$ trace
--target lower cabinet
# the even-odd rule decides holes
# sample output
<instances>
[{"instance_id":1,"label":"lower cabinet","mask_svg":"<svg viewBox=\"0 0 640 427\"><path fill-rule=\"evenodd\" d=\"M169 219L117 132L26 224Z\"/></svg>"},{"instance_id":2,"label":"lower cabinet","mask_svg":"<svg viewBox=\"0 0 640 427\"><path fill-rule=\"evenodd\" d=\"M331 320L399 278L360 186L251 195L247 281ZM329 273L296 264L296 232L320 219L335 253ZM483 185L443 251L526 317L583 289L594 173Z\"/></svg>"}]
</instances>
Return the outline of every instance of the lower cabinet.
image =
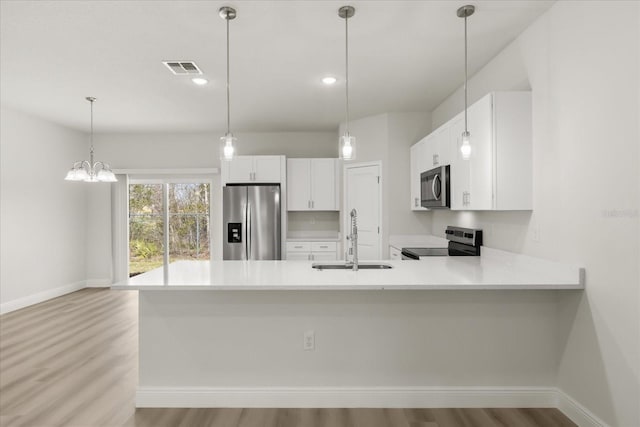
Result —
<instances>
[{"instance_id":1,"label":"lower cabinet","mask_svg":"<svg viewBox=\"0 0 640 427\"><path fill-rule=\"evenodd\" d=\"M333 241L288 241L286 244L286 260L304 260L327 261L333 261L338 259L337 254L337 242Z\"/></svg>"},{"instance_id":2,"label":"lower cabinet","mask_svg":"<svg viewBox=\"0 0 640 427\"><path fill-rule=\"evenodd\" d=\"M389 247L389 251L390 259L393 260L402 260L401 250L395 247L390 245Z\"/></svg>"}]
</instances>

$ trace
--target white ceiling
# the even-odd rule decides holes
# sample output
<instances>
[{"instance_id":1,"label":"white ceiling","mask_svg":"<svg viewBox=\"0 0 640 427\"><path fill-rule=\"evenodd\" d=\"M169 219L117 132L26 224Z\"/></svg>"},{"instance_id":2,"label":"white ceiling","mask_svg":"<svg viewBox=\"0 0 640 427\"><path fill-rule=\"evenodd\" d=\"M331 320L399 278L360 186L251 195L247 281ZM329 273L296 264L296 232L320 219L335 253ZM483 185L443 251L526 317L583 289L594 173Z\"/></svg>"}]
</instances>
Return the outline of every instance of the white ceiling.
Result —
<instances>
[{"instance_id":1,"label":"white ceiling","mask_svg":"<svg viewBox=\"0 0 640 427\"><path fill-rule=\"evenodd\" d=\"M456 9L469 1L179 1L1 1L0 65L1 103L76 129L88 130L88 105L84 96L96 96L95 123L96 132L194 132L226 128L225 60L225 21L217 15L222 4L236 7L239 16L231 23L231 111L232 131L274 131L335 130L344 117L344 20L337 16L338 8L348 3L356 7L356 15L349 21L351 118L356 118L389 111L430 111L463 83L463 21L455 16ZM469 54L470 74L484 65L549 7L553 1L475 1L476 14L469 18ZM173 76L162 64L161 60L194 60L211 83L204 87L196 87L187 76ZM340 79L333 87L324 87L319 79L328 73Z\"/></svg>"}]
</instances>

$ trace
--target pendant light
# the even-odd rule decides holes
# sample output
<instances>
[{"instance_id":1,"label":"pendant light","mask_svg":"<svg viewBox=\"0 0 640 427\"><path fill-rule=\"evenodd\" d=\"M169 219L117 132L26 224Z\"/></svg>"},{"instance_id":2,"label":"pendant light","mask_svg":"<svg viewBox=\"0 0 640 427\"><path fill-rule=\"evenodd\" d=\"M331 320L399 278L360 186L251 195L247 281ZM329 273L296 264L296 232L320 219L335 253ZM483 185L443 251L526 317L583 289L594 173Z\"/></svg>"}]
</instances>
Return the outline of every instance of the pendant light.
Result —
<instances>
[{"instance_id":1,"label":"pendant light","mask_svg":"<svg viewBox=\"0 0 640 427\"><path fill-rule=\"evenodd\" d=\"M346 99L346 114L345 131L340 140L340 157L344 160L354 160L356 156L356 138L349 134L349 70L348 61L349 57L348 44L348 22L349 18L353 17L355 13L355 8L351 6L344 6L339 9L338 13L339 17L345 19L345 75Z\"/></svg>"},{"instance_id":2,"label":"pendant light","mask_svg":"<svg viewBox=\"0 0 640 427\"><path fill-rule=\"evenodd\" d=\"M65 180L72 181L97 182L116 182L117 180L109 165L101 161L94 162L93 129L93 104L97 99L94 97L86 97L86 100L90 102L91 109L90 142L90 159L76 162L73 165L66 175Z\"/></svg>"},{"instance_id":3,"label":"pendant light","mask_svg":"<svg viewBox=\"0 0 640 427\"><path fill-rule=\"evenodd\" d=\"M461 154L463 159L466 160L470 159L472 148L470 142L470 134L468 130L467 116L468 102L468 65L467 52L468 48L467 35L467 18L473 14L475 10L474 5L466 5L461 7L457 11L457 16L464 19L464 38L465 46L464 53L465 71L464 90L465 104L464 119L465 129L462 135L462 143L460 147Z\"/></svg>"},{"instance_id":4,"label":"pendant light","mask_svg":"<svg viewBox=\"0 0 640 427\"><path fill-rule=\"evenodd\" d=\"M236 139L231 132L230 127L230 91L229 42L229 21L235 19L237 14L235 9L226 6L219 9L219 14L221 18L225 19L226 23L226 76L227 80L226 84L227 98L227 132L221 139L221 158L227 161L231 161L235 154L235 143Z\"/></svg>"}]
</instances>

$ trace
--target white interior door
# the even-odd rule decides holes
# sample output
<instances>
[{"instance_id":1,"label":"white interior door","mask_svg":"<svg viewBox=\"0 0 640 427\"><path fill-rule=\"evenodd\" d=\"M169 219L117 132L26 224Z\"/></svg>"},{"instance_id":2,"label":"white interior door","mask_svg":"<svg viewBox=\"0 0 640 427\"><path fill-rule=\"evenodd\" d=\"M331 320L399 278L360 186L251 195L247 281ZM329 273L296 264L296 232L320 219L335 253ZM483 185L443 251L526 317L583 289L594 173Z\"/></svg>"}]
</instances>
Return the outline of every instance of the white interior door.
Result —
<instances>
[{"instance_id":1,"label":"white interior door","mask_svg":"<svg viewBox=\"0 0 640 427\"><path fill-rule=\"evenodd\" d=\"M352 209L356 209L357 213L358 239L358 260L381 260L381 219L380 164L367 164L359 165L355 164L345 166L345 203L344 222L345 226L344 231L346 237L350 232L350 213ZM350 241L345 241L345 249L350 248Z\"/></svg>"}]
</instances>

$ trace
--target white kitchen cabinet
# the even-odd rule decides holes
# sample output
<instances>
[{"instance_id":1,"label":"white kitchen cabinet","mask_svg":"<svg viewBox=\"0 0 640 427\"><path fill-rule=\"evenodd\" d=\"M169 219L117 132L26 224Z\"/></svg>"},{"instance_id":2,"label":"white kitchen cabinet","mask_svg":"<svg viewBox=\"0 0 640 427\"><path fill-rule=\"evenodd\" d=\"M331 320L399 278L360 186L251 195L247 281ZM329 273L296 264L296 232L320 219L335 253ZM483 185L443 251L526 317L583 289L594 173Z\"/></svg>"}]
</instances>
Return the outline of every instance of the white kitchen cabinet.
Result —
<instances>
[{"instance_id":1,"label":"white kitchen cabinet","mask_svg":"<svg viewBox=\"0 0 640 427\"><path fill-rule=\"evenodd\" d=\"M450 137L450 126L442 126L432 133L433 137L428 144L431 146L430 151L430 156L426 158L427 162L431 159L431 169L441 166L450 165L452 158L452 145Z\"/></svg>"},{"instance_id":2,"label":"white kitchen cabinet","mask_svg":"<svg viewBox=\"0 0 640 427\"><path fill-rule=\"evenodd\" d=\"M451 164L453 146L450 137L450 130L448 124L442 126L412 146L410 150L411 165L410 170L411 178L411 209L415 211L426 211L428 209L421 206L420 184L420 173L442 166Z\"/></svg>"},{"instance_id":3,"label":"white kitchen cabinet","mask_svg":"<svg viewBox=\"0 0 640 427\"><path fill-rule=\"evenodd\" d=\"M222 161L222 167L223 177L226 183L280 183L284 156L236 156L230 161Z\"/></svg>"},{"instance_id":4,"label":"white kitchen cabinet","mask_svg":"<svg viewBox=\"0 0 640 427\"><path fill-rule=\"evenodd\" d=\"M420 185L420 174L427 169L424 169L426 161L426 138L423 138L422 140L410 147L410 179L411 201L411 210L416 211L426 211L429 210L421 206Z\"/></svg>"},{"instance_id":5,"label":"white kitchen cabinet","mask_svg":"<svg viewBox=\"0 0 640 427\"><path fill-rule=\"evenodd\" d=\"M327 261L334 261L338 259L337 252L338 254L337 242L333 241L287 241L286 246L286 260L304 260Z\"/></svg>"},{"instance_id":6,"label":"white kitchen cabinet","mask_svg":"<svg viewBox=\"0 0 640 427\"><path fill-rule=\"evenodd\" d=\"M470 140L472 150L469 160L463 160L460 152L461 136L464 129L464 114L456 116L450 123L450 130L455 149L455 155L451 163L451 210L532 210L532 143L531 120L531 92L495 92L487 95L468 108L468 129L471 135Z\"/></svg>"},{"instance_id":7,"label":"white kitchen cabinet","mask_svg":"<svg viewBox=\"0 0 640 427\"><path fill-rule=\"evenodd\" d=\"M393 260L402 260L401 250L395 247L390 245L389 247L389 251L390 259Z\"/></svg>"},{"instance_id":8,"label":"white kitchen cabinet","mask_svg":"<svg viewBox=\"0 0 640 427\"><path fill-rule=\"evenodd\" d=\"M291 211L332 211L339 210L338 193L338 159L328 158L324 159L287 159L287 208Z\"/></svg>"}]
</instances>

